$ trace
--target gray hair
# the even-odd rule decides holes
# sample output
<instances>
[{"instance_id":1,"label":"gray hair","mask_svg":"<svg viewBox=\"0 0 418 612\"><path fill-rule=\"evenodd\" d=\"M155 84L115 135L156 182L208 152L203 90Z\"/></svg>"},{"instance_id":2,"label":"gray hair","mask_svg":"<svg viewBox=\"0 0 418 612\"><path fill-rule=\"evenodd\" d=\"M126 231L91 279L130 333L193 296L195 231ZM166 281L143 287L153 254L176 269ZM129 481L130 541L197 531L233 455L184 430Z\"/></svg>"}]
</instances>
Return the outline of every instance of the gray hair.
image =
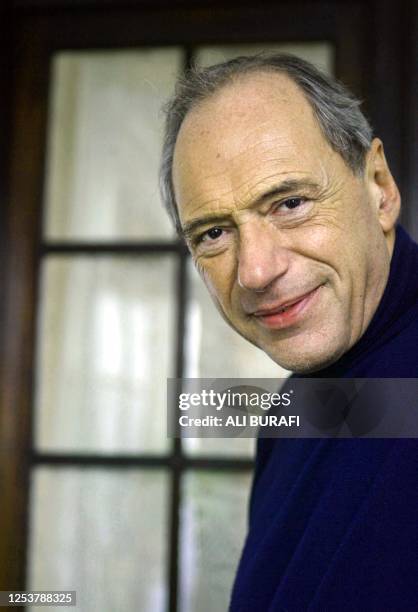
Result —
<instances>
[{"instance_id":1,"label":"gray hair","mask_svg":"<svg viewBox=\"0 0 418 612\"><path fill-rule=\"evenodd\" d=\"M333 149L341 156L353 173L358 174L363 173L365 156L370 147L372 138L372 128L360 109L360 101L339 82L327 76L308 62L290 54L262 54L252 56L243 56L202 69L194 67L178 80L173 98L165 106L166 119L160 178L160 187L163 201L180 235L182 230L175 197L172 176L173 157L177 137L184 119L193 108L226 85L244 75L254 72L276 72L288 76L299 86L309 102L325 138Z\"/></svg>"}]
</instances>

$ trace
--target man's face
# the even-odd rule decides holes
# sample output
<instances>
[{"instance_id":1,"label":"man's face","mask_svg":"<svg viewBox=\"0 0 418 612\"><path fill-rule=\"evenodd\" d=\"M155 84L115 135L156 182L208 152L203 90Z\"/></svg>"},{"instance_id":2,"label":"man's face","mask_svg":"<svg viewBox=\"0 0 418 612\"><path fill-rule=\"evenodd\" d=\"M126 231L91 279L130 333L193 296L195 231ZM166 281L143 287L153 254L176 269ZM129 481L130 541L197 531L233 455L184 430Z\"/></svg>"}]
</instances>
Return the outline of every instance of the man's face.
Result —
<instances>
[{"instance_id":1,"label":"man's face","mask_svg":"<svg viewBox=\"0 0 418 612\"><path fill-rule=\"evenodd\" d=\"M291 80L278 74L258 73L249 75L226 87L191 111L181 127L176 146L173 169L174 186L182 225L195 262L219 310L232 327L285 368L300 372L313 371L335 361L361 337L375 312L387 281L390 255L378 212L379 188L363 177L356 177L325 139L303 94Z\"/></svg>"}]
</instances>

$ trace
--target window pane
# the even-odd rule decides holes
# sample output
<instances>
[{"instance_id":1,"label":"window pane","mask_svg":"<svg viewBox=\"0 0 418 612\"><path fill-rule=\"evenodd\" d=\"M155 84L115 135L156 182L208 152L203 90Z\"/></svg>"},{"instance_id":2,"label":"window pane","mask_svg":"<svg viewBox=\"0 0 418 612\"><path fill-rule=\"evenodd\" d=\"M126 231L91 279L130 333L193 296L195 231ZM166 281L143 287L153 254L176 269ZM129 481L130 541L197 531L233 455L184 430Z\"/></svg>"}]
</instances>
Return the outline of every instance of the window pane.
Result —
<instances>
[{"instance_id":1,"label":"window pane","mask_svg":"<svg viewBox=\"0 0 418 612\"><path fill-rule=\"evenodd\" d=\"M263 44L229 45L203 46L198 49L196 55L196 61L201 65L207 66L216 63L229 60L240 55L250 55L262 52L284 52L294 54L312 63L319 68L330 74L334 73L334 48L332 44L325 42L310 42L308 43Z\"/></svg>"},{"instance_id":2,"label":"window pane","mask_svg":"<svg viewBox=\"0 0 418 612\"><path fill-rule=\"evenodd\" d=\"M249 438L183 438L182 442L184 451L187 455L196 456L203 455L207 456L226 457L253 458L255 454L255 439Z\"/></svg>"},{"instance_id":3,"label":"window pane","mask_svg":"<svg viewBox=\"0 0 418 612\"><path fill-rule=\"evenodd\" d=\"M121 610L140 610L146 612L164 612L167 595L164 582L167 535L166 531L167 487L166 475L158 471L140 471L64 468L37 468L33 475L30 529L29 579L28 590L77 590L77 612L101 612ZM45 611L44 607L34 606L30 610Z\"/></svg>"},{"instance_id":4,"label":"window pane","mask_svg":"<svg viewBox=\"0 0 418 612\"><path fill-rule=\"evenodd\" d=\"M227 475L211 472L188 473L185 478L181 516L181 567L180 604L179 608L182 612L209 611L223 611L227 609L236 569L246 533L247 503L250 484L250 475L236 473Z\"/></svg>"},{"instance_id":5,"label":"window pane","mask_svg":"<svg viewBox=\"0 0 418 612\"><path fill-rule=\"evenodd\" d=\"M49 125L47 174L46 179L46 205L45 234L48 239L122 239L170 237L172 230L158 194L158 171L163 125L161 105L172 92L175 79L182 67L182 52L177 48L134 50L133 51L79 52L65 52L57 54L53 62Z\"/></svg>"},{"instance_id":6,"label":"window pane","mask_svg":"<svg viewBox=\"0 0 418 612\"><path fill-rule=\"evenodd\" d=\"M36 444L42 450L133 453L140 451L160 451L167 448L166 421L166 378L173 374L171 363L173 359L175 303L174 286L175 262L168 256L140 257L79 256L75 257L48 257L44 264L41 292L41 313L39 331L36 405L37 415Z\"/></svg>"}]
</instances>

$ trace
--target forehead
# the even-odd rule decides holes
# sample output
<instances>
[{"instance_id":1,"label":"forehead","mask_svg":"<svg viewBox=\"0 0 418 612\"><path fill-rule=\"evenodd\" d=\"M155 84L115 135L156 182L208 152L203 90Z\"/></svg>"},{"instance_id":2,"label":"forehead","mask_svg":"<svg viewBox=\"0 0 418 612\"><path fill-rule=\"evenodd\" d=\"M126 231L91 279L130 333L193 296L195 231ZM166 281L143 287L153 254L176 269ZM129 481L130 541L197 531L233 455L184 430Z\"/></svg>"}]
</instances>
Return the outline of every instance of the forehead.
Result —
<instances>
[{"instance_id":1,"label":"forehead","mask_svg":"<svg viewBox=\"0 0 418 612\"><path fill-rule=\"evenodd\" d=\"M179 133L175 149L173 165L173 180L181 218L202 208L216 206L220 208L233 198L235 203L256 194L251 193L276 179L279 174L285 179L289 175L320 172L322 161L333 153L323 136L312 110L303 93L291 79L284 75L269 73L254 73L239 78L197 106L186 116Z\"/></svg>"}]
</instances>

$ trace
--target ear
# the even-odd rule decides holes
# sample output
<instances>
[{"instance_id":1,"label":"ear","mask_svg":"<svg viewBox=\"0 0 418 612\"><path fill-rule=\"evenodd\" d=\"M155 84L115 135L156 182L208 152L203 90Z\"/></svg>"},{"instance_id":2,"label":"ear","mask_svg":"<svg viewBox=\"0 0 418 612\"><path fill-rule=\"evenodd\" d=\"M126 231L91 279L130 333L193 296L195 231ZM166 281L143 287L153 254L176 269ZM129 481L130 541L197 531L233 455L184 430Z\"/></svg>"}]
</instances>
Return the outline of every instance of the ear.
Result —
<instances>
[{"instance_id":1,"label":"ear","mask_svg":"<svg viewBox=\"0 0 418 612\"><path fill-rule=\"evenodd\" d=\"M395 225L399 215L401 201L399 191L389 169L385 156L382 141L376 138L372 142L370 149L366 157L365 179L371 199L372 206L374 206L382 229L385 234L391 232Z\"/></svg>"}]
</instances>

